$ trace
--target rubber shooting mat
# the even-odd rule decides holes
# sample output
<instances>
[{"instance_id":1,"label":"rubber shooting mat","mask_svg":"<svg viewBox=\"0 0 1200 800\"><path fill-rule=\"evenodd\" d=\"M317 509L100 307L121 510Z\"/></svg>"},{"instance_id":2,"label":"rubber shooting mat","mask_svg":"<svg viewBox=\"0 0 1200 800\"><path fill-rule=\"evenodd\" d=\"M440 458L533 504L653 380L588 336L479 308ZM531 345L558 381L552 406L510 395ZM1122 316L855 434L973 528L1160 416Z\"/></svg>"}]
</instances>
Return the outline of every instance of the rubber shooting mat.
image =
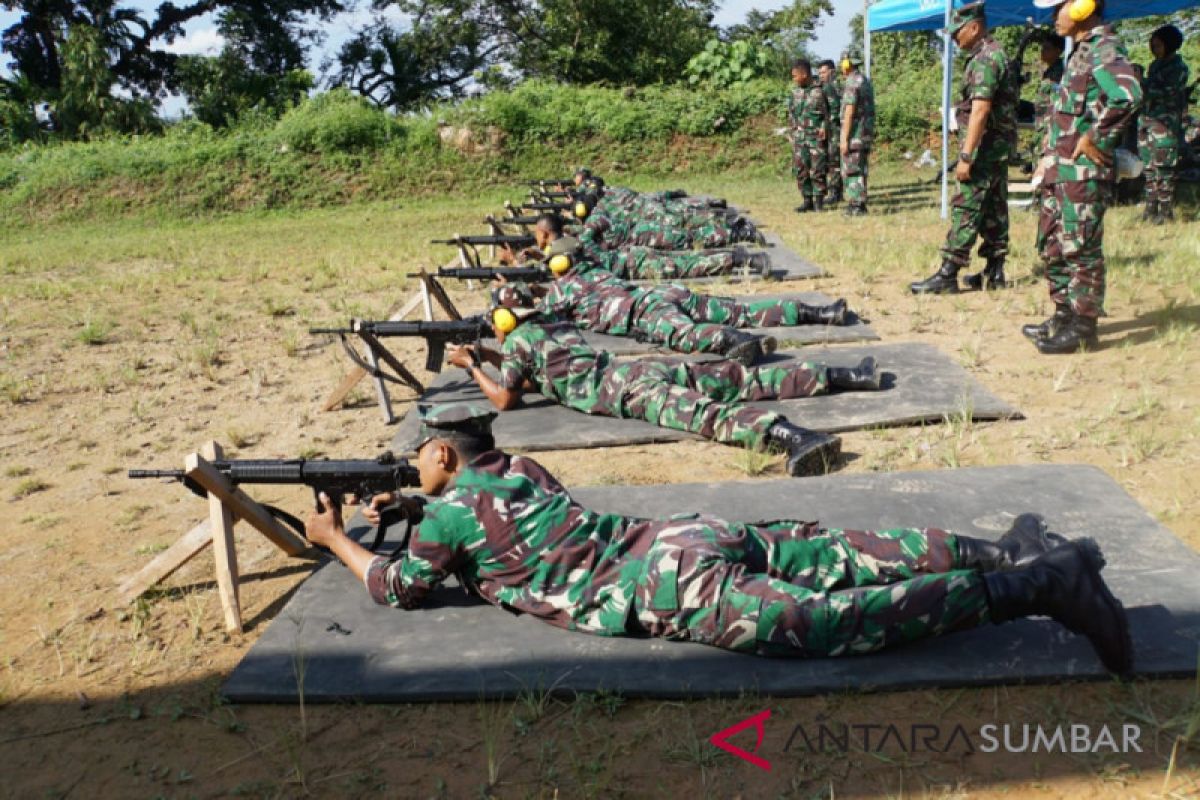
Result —
<instances>
[{"instance_id":1,"label":"rubber shooting mat","mask_svg":"<svg viewBox=\"0 0 1200 800\"><path fill-rule=\"evenodd\" d=\"M875 356L884 375L883 390L875 392L839 392L817 397L754 403L758 407L779 411L796 425L829 432L940 421L967 413L975 420L1021 418L1020 412L985 389L961 367L934 347L923 343L902 343L810 348L776 352L768 362L809 359L833 366L854 366L866 355ZM534 393L527 393L518 409L502 412L492 425L498 447L523 452L645 444L694 438L693 434L662 428L640 420L592 416L569 409ZM419 403L488 402L477 386L461 369L447 368L428 386ZM392 446L397 453L405 452L417 433L417 418L411 411L399 422Z\"/></svg>"},{"instance_id":2,"label":"rubber shooting mat","mask_svg":"<svg viewBox=\"0 0 1200 800\"><path fill-rule=\"evenodd\" d=\"M804 325L745 329L751 333L774 336L780 343L799 345L851 342L875 341L880 338L873 329L854 313L847 313L847 325L840 326L824 325ZM673 354L663 346L652 343L640 342L633 338L616 336L584 330L581 335L595 349L608 351L616 355ZM833 302L833 298L818 292L805 292L792 294L747 296L735 298L740 302L746 302L769 299L797 300L810 305L826 305Z\"/></svg>"},{"instance_id":3,"label":"rubber shooting mat","mask_svg":"<svg viewBox=\"0 0 1200 800\"><path fill-rule=\"evenodd\" d=\"M469 597L456 587L439 587L422 610L405 611L374 605L359 582L342 565L329 562L303 583L225 683L223 693L235 702L296 702L298 664L303 663L304 702L358 701L401 702L509 697L524 691L618 691L629 697L706 697L752 691L778 696L819 694L847 690L885 690L1107 679L1087 642L1046 619L1028 619L929 639L875 654L832 659L768 659L700 645L651 639L605 638L564 631L528 617L518 617ZM738 520L787 518L820 519L825 525L867 529L935 525L982 538L998 539L1016 514L1033 509L1044 515L1052 529L1070 537L1095 536L1107 557L1106 579L1129 613L1139 675L1184 677L1195 673L1200 635L1200 592L1195 583L1200 557L1149 516L1105 472L1090 466L1035 465L710 484L589 488L573 492L582 503L598 510L653 517L699 510Z\"/></svg>"}]
</instances>

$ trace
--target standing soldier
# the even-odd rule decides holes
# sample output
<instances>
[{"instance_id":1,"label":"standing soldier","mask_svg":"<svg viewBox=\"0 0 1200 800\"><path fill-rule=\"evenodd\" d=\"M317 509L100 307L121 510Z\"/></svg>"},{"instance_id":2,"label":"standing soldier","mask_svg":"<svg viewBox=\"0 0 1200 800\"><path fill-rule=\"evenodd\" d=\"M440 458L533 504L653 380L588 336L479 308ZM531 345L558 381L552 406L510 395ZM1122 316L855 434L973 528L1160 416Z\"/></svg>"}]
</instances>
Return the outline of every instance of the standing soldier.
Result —
<instances>
[{"instance_id":1,"label":"standing soldier","mask_svg":"<svg viewBox=\"0 0 1200 800\"><path fill-rule=\"evenodd\" d=\"M789 117L793 138L793 169L803 201L795 210L800 213L823 210L826 184L826 157L830 117L824 88L814 78L809 60L801 59L793 63L791 74L795 85L789 100Z\"/></svg>"},{"instance_id":2,"label":"standing soldier","mask_svg":"<svg viewBox=\"0 0 1200 800\"><path fill-rule=\"evenodd\" d=\"M827 141L827 193L825 199L826 205L834 205L842 200L842 189L841 162L838 131L841 118L841 96L843 89L842 83L838 80L836 67L833 61L826 59L819 64L819 77L826 96L828 106L830 123Z\"/></svg>"},{"instance_id":3,"label":"standing soldier","mask_svg":"<svg viewBox=\"0 0 1200 800\"><path fill-rule=\"evenodd\" d=\"M843 53L841 64L842 73L845 77L841 106L841 117L839 143L844 188L847 207L844 213L850 217L867 214L869 158L875 131L875 107L873 87L870 81L860 70L862 62L861 52L853 46Z\"/></svg>"},{"instance_id":4,"label":"standing soldier","mask_svg":"<svg viewBox=\"0 0 1200 800\"><path fill-rule=\"evenodd\" d=\"M1000 287L1005 284L1004 265L1009 243L1008 188L1007 184L1009 159L1016 143L1017 82L1010 76L1008 60L999 44L990 36L987 28L984 2L961 7L954 12L950 31L957 44L966 54L961 100L956 109L960 139L960 151L956 172L958 191L952 202L952 224L941 252L942 267L928 279L909 284L914 294L959 292L957 272L970 264L971 250L977 238L983 239L978 252L988 262L982 274L968 276L967 285L973 288Z\"/></svg>"},{"instance_id":5,"label":"standing soldier","mask_svg":"<svg viewBox=\"0 0 1200 800\"><path fill-rule=\"evenodd\" d=\"M1143 219L1158 225L1174 219L1173 202L1184 117L1187 109L1189 69L1178 52L1184 41L1183 33L1172 24L1157 29L1151 36L1150 47L1154 57L1142 85L1145 99L1139 122L1138 140L1140 156L1145 166L1145 205Z\"/></svg>"},{"instance_id":6,"label":"standing soldier","mask_svg":"<svg viewBox=\"0 0 1200 800\"><path fill-rule=\"evenodd\" d=\"M1143 97L1123 44L1103 18L1105 0L1034 0L1038 8L1056 8L1055 25L1057 34L1072 37L1078 46L1068 63L1062 87L1056 97L1041 165L1045 190L1040 214L1037 247L1046 268L1050 294L1056 308L1053 316L1040 324L1023 326L1022 333L1035 342L1040 353L1066 354L1096 345L1096 323L1103 307L1106 274L1103 250L1104 215L1115 185L1114 152Z\"/></svg>"},{"instance_id":7,"label":"standing soldier","mask_svg":"<svg viewBox=\"0 0 1200 800\"><path fill-rule=\"evenodd\" d=\"M1033 148L1033 163L1037 163L1043 150L1055 99L1061 84L1065 68L1063 58L1065 50L1065 39L1057 34L1047 34L1041 39L1040 60L1044 67L1036 92L1034 102L1034 110L1035 140ZM1030 210L1036 213L1041 207L1041 186L1035 191Z\"/></svg>"}]
</instances>

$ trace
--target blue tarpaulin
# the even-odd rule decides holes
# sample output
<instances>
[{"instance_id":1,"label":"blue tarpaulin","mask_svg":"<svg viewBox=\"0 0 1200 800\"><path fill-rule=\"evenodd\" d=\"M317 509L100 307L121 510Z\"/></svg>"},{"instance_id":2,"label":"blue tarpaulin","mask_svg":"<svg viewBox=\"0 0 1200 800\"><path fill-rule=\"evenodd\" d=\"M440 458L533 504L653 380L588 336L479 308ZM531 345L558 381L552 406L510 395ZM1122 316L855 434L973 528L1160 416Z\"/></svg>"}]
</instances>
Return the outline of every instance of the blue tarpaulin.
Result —
<instances>
[{"instance_id":1,"label":"blue tarpaulin","mask_svg":"<svg viewBox=\"0 0 1200 800\"><path fill-rule=\"evenodd\" d=\"M943 27L945 0L882 0L870 6L868 30L874 32L924 30L935 30ZM1200 5L1200 0L1109 0L1106 5L1105 18L1111 20L1165 14ZM1019 24L1031 17L1040 22L1048 22L1053 11L1035 8L1031 0L987 0L986 6L989 24L994 27ZM974 0L954 0L954 6L958 7Z\"/></svg>"}]
</instances>

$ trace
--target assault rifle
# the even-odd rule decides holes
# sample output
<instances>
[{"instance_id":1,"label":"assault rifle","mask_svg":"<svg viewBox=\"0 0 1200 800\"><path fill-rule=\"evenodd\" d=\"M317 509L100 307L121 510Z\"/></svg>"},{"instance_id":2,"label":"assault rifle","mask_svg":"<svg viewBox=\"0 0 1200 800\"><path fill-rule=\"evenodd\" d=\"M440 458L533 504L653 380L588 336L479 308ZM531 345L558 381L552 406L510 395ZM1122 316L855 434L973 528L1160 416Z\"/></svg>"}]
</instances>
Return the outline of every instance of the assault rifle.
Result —
<instances>
[{"instance_id":1,"label":"assault rifle","mask_svg":"<svg viewBox=\"0 0 1200 800\"><path fill-rule=\"evenodd\" d=\"M574 184L574 177L570 178L564 179L548 179L532 180L532 179L524 181L524 184L528 186L537 187L548 185L563 185L570 186Z\"/></svg>"},{"instance_id":2,"label":"assault rifle","mask_svg":"<svg viewBox=\"0 0 1200 800\"><path fill-rule=\"evenodd\" d=\"M543 189L531 194L531 200L535 193L538 198L549 201L556 200L573 200L577 193L570 191L565 191L547 190Z\"/></svg>"},{"instance_id":3,"label":"assault rifle","mask_svg":"<svg viewBox=\"0 0 1200 800\"><path fill-rule=\"evenodd\" d=\"M460 280L489 280L499 277L503 277L507 280L540 283L552 281L554 277L550 271L544 268L515 266L515 267L452 268L440 268L429 277ZM419 277L422 273L410 273L408 277Z\"/></svg>"},{"instance_id":4,"label":"assault rifle","mask_svg":"<svg viewBox=\"0 0 1200 800\"><path fill-rule=\"evenodd\" d=\"M535 202L531 201L522 203L519 208L524 210L540 212L557 212L570 211L574 208L574 203Z\"/></svg>"},{"instance_id":5,"label":"assault rifle","mask_svg":"<svg viewBox=\"0 0 1200 800\"><path fill-rule=\"evenodd\" d=\"M532 234L492 234L490 235L455 235L452 239L432 240L432 244L448 244L456 246L459 252L460 263L464 267L481 267L483 263L478 249L480 246L503 247L519 249L535 246L536 242Z\"/></svg>"},{"instance_id":6,"label":"assault rifle","mask_svg":"<svg viewBox=\"0 0 1200 800\"><path fill-rule=\"evenodd\" d=\"M403 488L420 487L419 471L403 459L396 459L391 452L386 452L373 460L288 459L284 460L217 460L210 464L232 484L306 485L312 489L320 511L319 494L323 492L342 503L347 495L356 495L361 501L383 492L395 492ZM201 497L207 497L206 490L180 470L148 470L134 469L127 472L129 479L170 479L182 482L186 488ZM263 506L272 515L305 537L304 525L298 518L271 506ZM381 524L371 547L373 551L381 544L386 526Z\"/></svg>"},{"instance_id":7,"label":"assault rifle","mask_svg":"<svg viewBox=\"0 0 1200 800\"><path fill-rule=\"evenodd\" d=\"M475 315L455 321L369 321L353 319L349 328L310 328L310 334L337 334L346 345L346 336L354 333L376 352L383 350L377 339L392 337L420 337L425 339L428 345L426 370L439 373L443 365L446 345L476 343L492 334L491 325L483 315ZM377 369L363 362L357 352L347 345L347 351L358 365L374 375ZM400 384L409 382L399 379Z\"/></svg>"}]
</instances>

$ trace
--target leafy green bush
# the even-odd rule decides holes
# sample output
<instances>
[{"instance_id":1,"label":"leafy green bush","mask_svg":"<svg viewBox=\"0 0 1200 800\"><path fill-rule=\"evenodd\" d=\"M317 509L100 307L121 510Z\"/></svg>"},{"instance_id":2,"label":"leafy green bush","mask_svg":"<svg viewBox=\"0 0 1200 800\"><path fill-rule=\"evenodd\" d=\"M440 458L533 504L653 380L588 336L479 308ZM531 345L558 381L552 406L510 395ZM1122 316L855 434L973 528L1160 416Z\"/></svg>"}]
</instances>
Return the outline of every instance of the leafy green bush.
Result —
<instances>
[{"instance_id":1,"label":"leafy green bush","mask_svg":"<svg viewBox=\"0 0 1200 800\"><path fill-rule=\"evenodd\" d=\"M392 117L370 105L365 99L345 89L335 89L308 99L285 114L275 127L274 136L277 141L297 151L315 153L349 152L380 148L396 133L396 124Z\"/></svg>"},{"instance_id":2,"label":"leafy green bush","mask_svg":"<svg viewBox=\"0 0 1200 800\"><path fill-rule=\"evenodd\" d=\"M688 83L694 86L702 84L720 88L726 88L746 83L755 78L767 75L774 65L775 60L769 50L746 40L724 42L718 39L710 39L703 50L688 61L685 73Z\"/></svg>"}]
</instances>

